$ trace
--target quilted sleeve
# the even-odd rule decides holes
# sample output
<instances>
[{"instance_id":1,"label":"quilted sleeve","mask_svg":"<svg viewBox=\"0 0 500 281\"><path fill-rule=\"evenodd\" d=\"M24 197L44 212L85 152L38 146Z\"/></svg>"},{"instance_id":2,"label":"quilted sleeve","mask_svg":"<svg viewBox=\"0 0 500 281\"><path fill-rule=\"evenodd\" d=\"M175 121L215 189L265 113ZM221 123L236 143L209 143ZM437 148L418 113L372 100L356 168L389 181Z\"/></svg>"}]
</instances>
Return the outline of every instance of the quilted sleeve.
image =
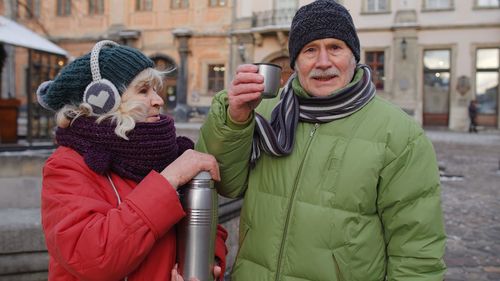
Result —
<instances>
[{"instance_id":1,"label":"quilted sleeve","mask_svg":"<svg viewBox=\"0 0 500 281\"><path fill-rule=\"evenodd\" d=\"M387 281L419 280L426 281L443 281L446 269L443 259L446 237L444 230L441 203L441 194L439 174L433 146L421 130L414 138L410 139L405 148L399 153L394 153L394 158L382 171L380 177L377 203L379 215L383 223L388 257L387 274Z\"/></svg>"},{"instance_id":2,"label":"quilted sleeve","mask_svg":"<svg viewBox=\"0 0 500 281\"><path fill-rule=\"evenodd\" d=\"M210 111L206 121L201 129L199 139L195 147L196 150L211 154L218 160L221 177L221 181L216 184L216 188L221 195L232 198L240 196L245 192L247 184L247 180L249 169L249 162L251 150L254 126L254 120L244 124L236 124L230 121L227 112L227 95L224 91L219 93L214 97Z\"/></svg>"},{"instance_id":3,"label":"quilted sleeve","mask_svg":"<svg viewBox=\"0 0 500 281\"><path fill-rule=\"evenodd\" d=\"M142 262L158 239L178 222L185 214L174 190L160 174L152 172L142 180L117 208L114 196L109 197L96 182L96 175L91 172L82 161L74 161L69 157L62 156L56 159L48 159L43 172L42 205L42 221L47 247L52 256L71 274L82 280L118 280L124 277Z\"/></svg>"}]
</instances>

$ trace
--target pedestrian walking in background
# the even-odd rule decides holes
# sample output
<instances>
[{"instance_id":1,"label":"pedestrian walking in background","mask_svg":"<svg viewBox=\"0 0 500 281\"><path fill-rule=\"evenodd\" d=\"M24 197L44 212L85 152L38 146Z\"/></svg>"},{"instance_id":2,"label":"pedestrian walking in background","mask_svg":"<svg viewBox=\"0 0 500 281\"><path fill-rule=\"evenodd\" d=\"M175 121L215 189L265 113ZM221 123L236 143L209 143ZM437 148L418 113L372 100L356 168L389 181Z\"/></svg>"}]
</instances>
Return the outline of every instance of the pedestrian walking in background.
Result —
<instances>
[{"instance_id":1,"label":"pedestrian walking in background","mask_svg":"<svg viewBox=\"0 0 500 281\"><path fill-rule=\"evenodd\" d=\"M255 65L240 65L228 89L216 95L195 149L215 155L220 166L221 181L215 185L223 196L245 198L240 217L239 250L232 272L232 281L259 280L331 280L385 280L442 281L445 273L444 254L446 236L444 232L438 166L432 145L419 125L400 109L377 96L371 78L371 70L365 65L360 65L360 44L351 16L343 6L332 0L319 0L299 8L293 19L289 35L290 66L296 71L276 98L262 100L263 79Z\"/></svg>"},{"instance_id":2,"label":"pedestrian walking in background","mask_svg":"<svg viewBox=\"0 0 500 281\"><path fill-rule=\"evenodd\" d=\"M471 100L468 107L468 113L470 122L469 127L469 133L476 133L478 132L477 127L477 121L476 121L478 109L477 106L477 101L475 100Z\"/></svg>"},{"instance_id":3,"label":"pedestrian walking in background","mask_svg":"<svg viewBox=\"0 0 500 281\"><path fill-rule=\"evenodd\" d=\"M109 41L101 41L94 46L92 52L76 59L63 69L54 81L44 82L37 91L38 102L46 108L57 112L57 129L54 136L59 146L47 161L43 169L42 196L42 223L49 255L49 280L182 280L176 269L176 225L185 215L177 195L176 190L201 171L208 170L216 181L220 178L217 164L213 156L192 150L193 144L188 138L176 136L173 118L160 114L160 109L164 102L157 92L161 86L163 74L154 69L154 63L138 50ZM218 226L215 253L220 265L214 268L214 275L222 279L225 266L225 241L227 234L223 228Z\"/></svg>"}]
</instances>

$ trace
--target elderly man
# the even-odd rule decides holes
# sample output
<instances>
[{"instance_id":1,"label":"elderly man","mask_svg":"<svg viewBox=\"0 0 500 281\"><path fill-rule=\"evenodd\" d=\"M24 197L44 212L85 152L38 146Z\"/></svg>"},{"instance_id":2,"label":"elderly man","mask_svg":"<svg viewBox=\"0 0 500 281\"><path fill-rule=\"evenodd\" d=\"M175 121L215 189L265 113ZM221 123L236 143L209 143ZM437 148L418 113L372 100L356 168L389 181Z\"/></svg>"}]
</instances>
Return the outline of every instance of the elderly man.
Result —
<instances>
[{"instance_id":1,"label":"elderly man","mask_svg":"<svg viewBox=\"0 0 500 281\"><path fill-rule=\"evenodd\" d=\"M359 42L351 16L345 8L333 1L319 0L298 9L292 23L289 38L290 65L296 70L277 98L262 100L263 78L255 65L240 65L228 90L220 93L215 97L207 120L202 129L197 149L214 155L220 164L221 180L217 185L219 193L228 197L245 197L240 219L239 249L232 273L232 281L263 280L315 280L319 281L352 280L364 281L375 280L443 280L445 265L442 259L445 245L438 169L432 145L416 122L396 107L376 96L369 68L358 64L360 49Z\"/></svg>"}]
</instances>

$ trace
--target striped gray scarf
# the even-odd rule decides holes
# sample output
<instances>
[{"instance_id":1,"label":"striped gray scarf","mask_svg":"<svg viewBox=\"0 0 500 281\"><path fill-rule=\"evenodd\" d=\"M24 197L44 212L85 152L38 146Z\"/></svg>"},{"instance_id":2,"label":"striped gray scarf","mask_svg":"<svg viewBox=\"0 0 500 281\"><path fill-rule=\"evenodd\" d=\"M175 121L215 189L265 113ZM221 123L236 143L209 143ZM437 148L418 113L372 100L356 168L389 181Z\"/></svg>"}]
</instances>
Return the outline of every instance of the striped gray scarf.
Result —
<instances>
[{"instance_id":1,"label":"striped gray scarf","mask_svg":"<svg viewBox=\"0 0 500 281\"><path fill-rule=\"evenodd\" d=\"M251 164L255 164L260 155L261 148L267 153L278 157L290 154L293 148L296 128L299 121L311 123L326 123L349 116L363 107L375 96L375 87L371 80L371 72L367 65L359 64L356 68L356 73L360 68L363 72L362 78L357 82L342 89L334 95L325 97L302 97L298 96L293 93L292 82L296 76L295 72L290 78L281 93L280 100L276 105L271 114L271 121L269 122L263 117L257 113L255 115L256 124L252 147Z\"/></svg>"}]
</instances>

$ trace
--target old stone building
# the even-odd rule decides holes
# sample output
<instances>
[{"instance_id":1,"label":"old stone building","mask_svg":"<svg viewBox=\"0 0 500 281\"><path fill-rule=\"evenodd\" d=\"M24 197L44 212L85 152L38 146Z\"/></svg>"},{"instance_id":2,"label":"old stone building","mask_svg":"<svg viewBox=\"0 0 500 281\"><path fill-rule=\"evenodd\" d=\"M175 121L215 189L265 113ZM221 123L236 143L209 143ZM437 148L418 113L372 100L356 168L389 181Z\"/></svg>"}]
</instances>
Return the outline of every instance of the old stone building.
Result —
<instances>
[{"instance_id":1,"label":"old stone building","mask_svg":"<svg viewBox=\"0 0 500 281\"><path fill-rule=\"evenodd\" d=\"M312 0L205 0L201 1L187 0L46 0L4 0L0 9L13 19L56 43L70 54L69 58L44 58L44 54L32 53L15 49L15 95L22 101L21 114L36 103L31 96L39 82L54 75L67 61L88 51L97 40L111 39L140 49L152 58L159 68L175 68L162 93L167 102L166 109L184 122L206 113L213 95L228 85L238 64L252 62L270 62L279 64L284 68L283 77L287 77L293 72L289 65L287 46L289 26L296 9ZM361 42L361 62L370 65L375 72L374 78L379 94L398 105L425 126L440 126L461 131L467 130L469 124L467 107L470 100L477 99L479 104L479 125L489 128L499 128L499 123L500 15L500 3L495 0L415 0L375 0L341 1L351 11ZM34 120L29 127L33 130L42 121ZM30 57L36 64L27 62Z\"/></svg>"},{"instance_id":2,"label":"old stone building","mask_svg":"<svg viewBox=\"0 0 500 281\"><path fill-rule=\"evenodd\" d=\"M425 126L441 126L460 131L466 131L469 123L467 107L470 99L477 99L479 106L478 124L490 128L499 128L499 115L500 25L500 3L495 0L466 0L462 1L444 0L370 0L348 1L338 1L350 9L361 43L361 63L369 64L375 72L374 78L378 94L398 105ZM287 56L287 37L290 23L294 13L298 7L312 1L282 0L271 1L261 0L253 1L237 1L231 37L233 58L231 62L236 65L242 61L256 61L275 62L283 65L286 69L284 77L290 74Z\"/></svg>"},{"instance_id":3,"label":"old stone building","mask_svg":"<svg viewBox=\"0 0 500 281\"><path fill-rule=\"evenodd\" d=\"M20 128L26 123L28 128L20 130L20 134L33 135L35 140L48 137L51 124L49 114L38 108L34 94L40 82L54 77L59 69L74 58L84 54L99 40L110 39L139 49L155 61L158 68L168 70L175 69L165 80L165 85L162 94L167 102L165 109L176 115L180 120L187 120L194 115L206 112L212 96L225 87L227 62L229 57L228 36L231 27L232 13L232 3L223 0L191 1L186 0L170 1L144 0L140 1L102 0L91 1L51 0L44 1L36 0L4 0L0 7L3 14L54 42L69 53L70 57L53 58L41 53L19 48L15 49L15 83L15 96L22 101L20 116Z\"/></svg>"}]
</instances>

